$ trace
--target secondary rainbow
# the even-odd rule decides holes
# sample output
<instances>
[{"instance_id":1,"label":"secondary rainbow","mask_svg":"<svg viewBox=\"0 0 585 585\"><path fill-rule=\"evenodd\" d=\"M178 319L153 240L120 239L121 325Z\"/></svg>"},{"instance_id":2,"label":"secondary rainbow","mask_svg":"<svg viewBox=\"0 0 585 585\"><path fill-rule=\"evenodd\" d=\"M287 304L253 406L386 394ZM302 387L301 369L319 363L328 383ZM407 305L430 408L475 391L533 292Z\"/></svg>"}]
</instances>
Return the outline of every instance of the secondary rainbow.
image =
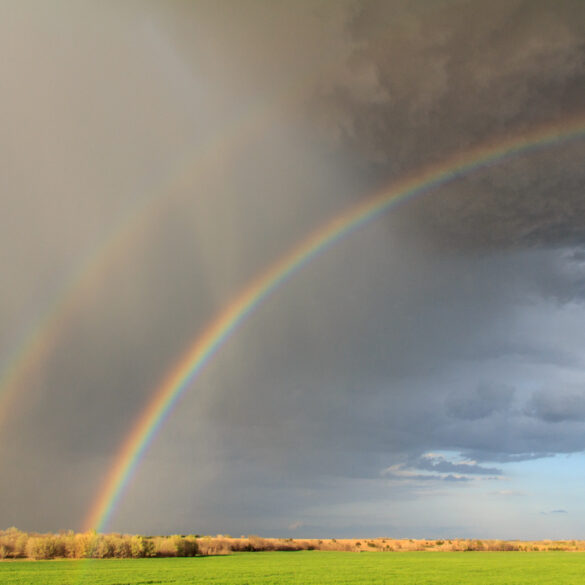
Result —
<instances>
[{"instance_id":1,"label":"secondary rainbow","mask_svg":"<svg viewBox=\"0 0 585 585\"><path fill-rule=\"evenodd\" d=\"M86 529L104 530L141 459L166 419L181 396L230 335L265 298L318 254L344 237L375 219L400 203L421 195L457 178L516 155L559 144L585 136L585 116L546 125L520 135L489 142L467 151L456 154L443 162L432 165L393 184L328 221L294 247L259 276L253 279L209 324L199 335L156 390L121 447L85 522Z\"/></svg>"},{"instance_id":2,"label":"secondary rainbow","mask_svg":"<svg viewBox=\"0 0 585 585\"><path fill-rule=\"evenodd\" d=\"M246 114L235 120L227 120L221 128L206 140L196 143L178 160L173 163L157 185L131 203L114 223L105 238L98 241L80 260L62 284L29 322L11 352L0 366L0 429L15 397L23 394L27 378L34 366L40 363L49 352L87 297L105 276L108 269L131 248L156 220L169 197L176 192L196 184L199 175L230 157L242 153L275 122L286 108L301 101L304 87L325 72L324 66L309 71L304 75L279 88L274 94L254 105Z\"/></svg>"},{"instance_id":3,"label":"secondary rainbow","mask_svg":"<svg viewBox=\"0 0 585 585\"><path fill-rule=\"evenodd\" d=\"M29 315L28 323L21 332L12 349L0 365L0 430L8 413L14 414L13 406L14 398L22 396L26 388L27 376L31 374L35 366L42 362L57 342L60 335L83 307L84 302L114 263L124 257L157 218L171 194L187 186L191 187L202 172L228 157L240 153L277 120L288 107L302 101L304 88L320 78L335 61L333 54L330 61L307 71L300 77L277 89L274 94L259 102L239 119L225 121L224 125L207 140L196 144L171 166L156 186L129 204L127 209L114 221L106 236L95 243L86 253L81 255L73 269L43 305Z\"/></svg>"},{"instance_id":4,"label":"secondary rainbow","mask_svg":"<svg viewBox=\"0 0 585 585\"><path fill-rule=\"evenodd\" d=\"M226 123L224 128L206 141L196 144L177 161L173 163L156 186L131 202L115 221L106 237L96 242L92 249L85 253L61 285L48 300L22 333L12 352L0 366L0 428L11 409L14 398L21 395L26 385L27 376L35 365L41 363L83 304L114 264L124 258L160 215L169 197L195 183L201 173L205 172L227 158L238 154L268 127L278 114L280 102L276 100L267 107L258 106L241 119Z\"/></svg>"}]
</instances>

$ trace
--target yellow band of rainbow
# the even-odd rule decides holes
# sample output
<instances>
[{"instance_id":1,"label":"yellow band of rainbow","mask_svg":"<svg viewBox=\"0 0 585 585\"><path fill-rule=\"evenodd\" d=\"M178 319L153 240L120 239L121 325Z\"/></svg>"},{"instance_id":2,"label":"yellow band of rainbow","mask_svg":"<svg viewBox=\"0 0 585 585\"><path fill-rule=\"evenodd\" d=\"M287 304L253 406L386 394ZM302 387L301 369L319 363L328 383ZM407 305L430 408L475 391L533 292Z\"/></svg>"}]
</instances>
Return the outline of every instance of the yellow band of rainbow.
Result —
<instances>
[{"instance_id":1,"label":"yellow band of rainbow","mask_svg":"<svg viewBox=\"0 0 585 585\"><path fill-rule=\"evenodd\" d=\"M467 151L459 153L440 163L432 165L395 183L347 210L318 228L247 285L209 324L170 371L138 418L134 426L124 441L85 522L86 529L103 530L114 511L128 482L143 456L175 404L210 359L240 324L264 299L313 258L351 232L372 221L398 204L414 198L460 177L508 158L537 149L553 146L585 136L585 116L549 124L516 136L486 143Z\"/></svg>"}]
</instances>

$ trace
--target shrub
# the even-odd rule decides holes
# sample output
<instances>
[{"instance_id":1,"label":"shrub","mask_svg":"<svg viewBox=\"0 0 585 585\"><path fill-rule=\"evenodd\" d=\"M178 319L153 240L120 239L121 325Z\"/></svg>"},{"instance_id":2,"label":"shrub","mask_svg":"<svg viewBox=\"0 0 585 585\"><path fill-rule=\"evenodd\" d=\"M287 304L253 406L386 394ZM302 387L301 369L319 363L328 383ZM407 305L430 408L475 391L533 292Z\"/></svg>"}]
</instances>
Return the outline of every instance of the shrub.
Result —
<instances>
[{"instance_id":1,"label":"shrub","mask_svg":"<svg viewBox=\"0 0 585 585\"><path fill-rule=\"evenodd\" d=\"M222 555L232 553L232 547L229 540L222 538L207 537L197 541L199 553L203 555ZM250 549L248 550L261 550L253 547L249 543Z\"/></svg>"},{"instance_id":2,"label":"shrub","mask_svg":"<svg viewBox=\"0 0 585 585\"><path fill-rule=\"evenodd\" d=\"M254 535L249 535L248 538L249 542L253 548L253 550L258 551L269 550L268 541L264 538Z\"/></svg>"},{"instance_id":3,"label":"shrub","mask_svg":"<svg viewBox=\"0 0 585 585\"><path fill-rule=\"evenodd\" d=\"M154 555L158 557L165 557L176 556L177 552L174 540L168 537L156 537L153 539Z\"/></svg>"},{"instance_id":4,"label":"shrub","mask_svg":"<svg viewBox=\"0 0 585 585\"><path fill-rule=\"evenodd\" d=\"M144 555L144 539L140 536L132 536L130 539L130 553L132 558L142 558Z\"/></svg>"},{"instance_id":5,"label":"shrub","mask_svg":"<svg viewBox=\"0 0 585 585\"><path fill-rule=\"evenodd\" d=\"M37 560L54 558L55 554L54 540L49 537L37 536L39 537L32 537L28 539L25 550L27 557Z\"/></svg>"},{"instance_id":6,"label":"shrub","mask_svg":"<svg viewBox=\"0 0 585 585\"><path fill-rule=\"evenodd\" d=\"M177 556L186 557L192 557L197 555L199 549L197 541L195 537L191 536L183 537L178 537L176 536L174 537Z\"/></svg>"}]
</instances>

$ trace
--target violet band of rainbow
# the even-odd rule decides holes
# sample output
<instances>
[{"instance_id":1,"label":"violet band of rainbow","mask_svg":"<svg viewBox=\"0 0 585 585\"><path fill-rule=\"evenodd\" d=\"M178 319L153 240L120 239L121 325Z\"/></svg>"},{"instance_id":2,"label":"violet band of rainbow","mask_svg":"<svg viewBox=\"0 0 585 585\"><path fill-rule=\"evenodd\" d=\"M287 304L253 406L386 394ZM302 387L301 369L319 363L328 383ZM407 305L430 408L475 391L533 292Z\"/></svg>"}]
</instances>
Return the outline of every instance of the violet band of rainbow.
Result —
<instances>
[{"instance_id":1,"label":"violet band of rainbow","mask_svg":"<svg viewBox=\"0 0 585 585\"><path fill-rule=\"evenodd\" d=\"M177 402L205 366L242 322L273 292L297 271L336 242L400 204L418 197L458 178L512 157L539 149L559 145L585 136L585 117L581 116L558 123L548 124L522 134L483 144L468 151L459 153L437 164L431 165L385 188L328 221L290 250L260 275L253 279L209 324L170 371L138 418L119 450L85 522L85 529L104 530L123 494L124 490L145 453Z\"/></svg>"}]
</instances>

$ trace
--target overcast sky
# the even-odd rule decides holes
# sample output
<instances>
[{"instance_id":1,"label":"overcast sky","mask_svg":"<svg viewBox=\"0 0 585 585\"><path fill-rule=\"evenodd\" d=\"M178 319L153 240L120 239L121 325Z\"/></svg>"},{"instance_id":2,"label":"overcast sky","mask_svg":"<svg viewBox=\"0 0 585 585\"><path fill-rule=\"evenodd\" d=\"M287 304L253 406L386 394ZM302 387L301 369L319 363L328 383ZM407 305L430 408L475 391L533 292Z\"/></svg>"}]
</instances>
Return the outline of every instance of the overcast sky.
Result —
<instances>
[{"instance_id":1,"label":"overcast sky","mask_svg":"<svg viewBox=\"0 0 585 585\"><path fill-rule=\"evenodd\" d=\"M487 142L514 139L543 126L585 116L585 4L582 0L198 1L0 1L0 192L1 228L0 365L0 529L13 525L26 530L81 529L123 441L158 386L207 323L250 280L328 219L411 173ZM195 379L152 443L106 529L123 532L345 537L585 538L585 164L585 137L578 137L501 161L413 199L328 248L263 301ZM46 341L43 353L25 341L32 330ZM16 379L6 375L18 358L23 365Z\"/></svg>"}]
</instances>

